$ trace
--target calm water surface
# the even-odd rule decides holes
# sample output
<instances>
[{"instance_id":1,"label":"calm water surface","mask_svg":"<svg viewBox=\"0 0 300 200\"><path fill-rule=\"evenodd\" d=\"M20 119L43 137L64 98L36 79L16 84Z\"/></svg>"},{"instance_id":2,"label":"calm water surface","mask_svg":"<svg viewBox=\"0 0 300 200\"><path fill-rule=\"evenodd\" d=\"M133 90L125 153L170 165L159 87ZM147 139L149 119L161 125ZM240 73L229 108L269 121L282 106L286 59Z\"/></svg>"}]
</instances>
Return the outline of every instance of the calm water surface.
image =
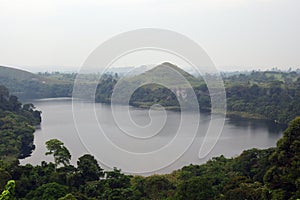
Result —
<instances>
[{"instance_id":1,"label":"calm water surface","mask_svg":"<svg viewBox=\"0 0 300 200\"><path fill-rule=\"evenodd\" d=\"M69 99L45 99L33 101L37 108L42 111L42 120L41 129L36 130L34 141L36 148L31 157L21 160L21 164L40 164L42 160L48 161L52 161L52 156L45 156L46 149L45 142L50 139L55 138L63 141L72 154L72 164L76 164L76 159L86 153L90 153L96 156L103 168L108 169L113 166L120 168L125 172L133 173L136 172L140 173L144 169L148 172L142 174L164 173L168 173L174 170L190 164L201 164L213 157L223 155L227 157L233 157L239 155L243 150L253 148L266 148L275 146L277 141L282 135L283 127L267 121L257 120L233 119L226 119L221 135L217 143L209 154L203 159L198 158L199 150L211 119L209 115L201 114L198 132L190 147L178 158L172 163L160 169L157 166L173 156L184 147L193 136L193 130L194 124L186 124L181 127L178 141L167 154L161 154L152 158L146 156L147 152L152 152L158 149L162 149L175 138L180 126L181 114L178 112L166 112L167 116L166 119L162 117L164 113L163 111L151 111L151 119L149 116L149 111L132 108L129 108L134 123L139 126L146 126L151 122L158 124L157 127L145 128L144 131L136 132L137 128L125 120L116 124L111 113L111 108L109 105L78 102L80 109L76 111L80 116L80 126L75 126L72 109L72 101ZM120 154L106 147L108 141L98 136L101 131L104 132L108 140L121 149L130 152L145 154L145 160L138 162ZM121 116L126 112L128 107L120 106L115 111L115 115ZM195 113L188 113L184 116L192 122L195 118ZM133 135L124 134L124 130L134 133ZM157 169L151 172L147 169ZM154 129L157 134L152 134ZM123 128L121 131L120 124Z\"/></svg>"}]
</instances>

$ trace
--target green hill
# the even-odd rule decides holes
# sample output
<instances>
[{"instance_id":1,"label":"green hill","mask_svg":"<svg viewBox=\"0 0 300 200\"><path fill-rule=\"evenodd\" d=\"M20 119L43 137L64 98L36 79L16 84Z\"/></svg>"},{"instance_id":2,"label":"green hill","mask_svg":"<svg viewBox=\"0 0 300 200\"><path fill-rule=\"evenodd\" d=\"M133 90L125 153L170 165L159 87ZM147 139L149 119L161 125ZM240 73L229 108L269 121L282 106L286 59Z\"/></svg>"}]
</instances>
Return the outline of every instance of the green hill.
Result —
<instances>
[{"instance_id":1,"label":"green hill","mask_svg":"<svg viewBox=\"0 0 300 200\"><path fill-rule=\"evenodd\" d=\"M22 99L33 98L40 98L59 97L70 96L72 89L72 82L65 81L54 79L43 77L26 71L13 68L0 66L0 84L6 86L11 92L11 94L16 95Z\"/></svg>"},{"instance_id":2,"label":"green hill","mask_svg":"<svg viewBox=\"0 0 300 200\"><path fill-rule=\"evenodd\" d=\"M41 83L44 83L49 82L51 81L43 77L41 77L35 74L22 70L9 67L0 66L0 78L1 80L6 79L8 79L16 81L33 80L37 81Z\"/></svg>"},{"instance_id":3,"label":"green hill","mask_svg":"<svg viewBox=\"0 0 300 200\"><path fill-rule=\"evenodd\" d=\"M205 110L209 109L210 105L210 100L205 82L200 79L198 79L177 66L167 62L165 62L148 71L136 76L123 78L118 81L111 78L102 81L98 86L96 94L96 102L110 102L113 90L115 91L114 100L113 98L114 103L127 104L129 94L132 94L129 101L129 104L136 107L149 108L155 104L159 104L170 110L179 110L183 108L193 109L198 107L192 99L194 91L200 105L200 109ZM178 105L180 101L181 106Z\"/></svg>"},{"instance_id":4,"label":"green hill","mask_svg":"<svg viewBox=\"0 0 300 200\"><path fill-rule=\"evenodd\" d=\"M124 81L129 83L136 82L144 83L148 82L161 83L168 85L172 88L178 87L185 88L189 87L190 86L186 83L188 82L191 86L197 86L201 85L201 81L185 71L177 66L172 64L168 62L166 62L159 65L154 68L143 73L139 75L132 77L125 78Z\"/></svg>"}]
</instances>

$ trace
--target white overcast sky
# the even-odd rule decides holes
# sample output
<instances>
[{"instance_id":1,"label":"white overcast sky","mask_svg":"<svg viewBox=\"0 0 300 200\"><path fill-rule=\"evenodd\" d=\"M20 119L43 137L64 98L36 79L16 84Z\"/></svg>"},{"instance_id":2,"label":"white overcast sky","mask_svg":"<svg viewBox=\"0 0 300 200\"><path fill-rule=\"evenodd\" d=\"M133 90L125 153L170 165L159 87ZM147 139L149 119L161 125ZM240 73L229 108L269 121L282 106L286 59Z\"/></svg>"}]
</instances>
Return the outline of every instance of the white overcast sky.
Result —
<instances>
[{"instance_id":1,"label":"white overcast sky","mask_svg":"<svg viewBox=\"0 0 300 200\"><path fill-rule=\"evenodd\" d=\"M225 70L269 69L273 67L284 69L300 67L300 0L0 0L0 65L16 66L32 71L55 70L59 69L65 71L78 68L95 48L103 42L113 36L126 31L141 28L160 28L172 30L186 35L201 45L219 68Z\"/></svg>"}]
</instances>

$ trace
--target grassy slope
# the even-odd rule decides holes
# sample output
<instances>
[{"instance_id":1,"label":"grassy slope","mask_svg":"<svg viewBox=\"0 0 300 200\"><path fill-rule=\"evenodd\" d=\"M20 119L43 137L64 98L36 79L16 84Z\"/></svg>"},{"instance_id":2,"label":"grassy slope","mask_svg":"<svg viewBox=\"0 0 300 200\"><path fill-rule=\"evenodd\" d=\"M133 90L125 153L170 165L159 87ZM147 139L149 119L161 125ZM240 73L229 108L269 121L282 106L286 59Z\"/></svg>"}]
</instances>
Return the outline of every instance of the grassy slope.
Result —
<instances>
[{"instance_id":1,"label":"grassy slope","mask_svg":"<svg viewBox=\"0 0 300 200\"><path fill-rule=\"evenodd\" d=\"M183 88L188 87L187 83L183 80L183 78L189 82L193 87L198 86L201 84L200 80L196 78L190 74L176 66L170 63L164 63L160 65L159 65L154 68L139 75L133 77L125 78L124 82L125 81L129 83L136 82L159 82L163 81L166 85L171 85L174 87L179 87Z\"/></svg>"}]
</instances>

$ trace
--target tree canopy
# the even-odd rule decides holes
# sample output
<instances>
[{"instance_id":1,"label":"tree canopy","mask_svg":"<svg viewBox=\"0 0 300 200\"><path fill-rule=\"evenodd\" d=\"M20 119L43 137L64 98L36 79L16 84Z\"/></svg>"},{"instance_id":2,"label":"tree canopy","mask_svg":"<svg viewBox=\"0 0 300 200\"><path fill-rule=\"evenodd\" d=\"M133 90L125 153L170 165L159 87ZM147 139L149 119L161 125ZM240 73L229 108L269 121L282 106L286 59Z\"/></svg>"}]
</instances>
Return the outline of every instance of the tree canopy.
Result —
<instances>
[{"instance_id":1,"label":"tree canopy","mask_svg":"<svg viewBox=\"0 0 300 200\"><path fill-rule=\"evenodd\" d=\"M66 166L70 163L71 155L69 151L64 145L65 144L57 139L52 139L46 142L46 147L48 150L49 151L44 154L49 155L53 155L54 157L54 161L56 166L62 164L65 166Z\"/></svg>"}]
</instances>

